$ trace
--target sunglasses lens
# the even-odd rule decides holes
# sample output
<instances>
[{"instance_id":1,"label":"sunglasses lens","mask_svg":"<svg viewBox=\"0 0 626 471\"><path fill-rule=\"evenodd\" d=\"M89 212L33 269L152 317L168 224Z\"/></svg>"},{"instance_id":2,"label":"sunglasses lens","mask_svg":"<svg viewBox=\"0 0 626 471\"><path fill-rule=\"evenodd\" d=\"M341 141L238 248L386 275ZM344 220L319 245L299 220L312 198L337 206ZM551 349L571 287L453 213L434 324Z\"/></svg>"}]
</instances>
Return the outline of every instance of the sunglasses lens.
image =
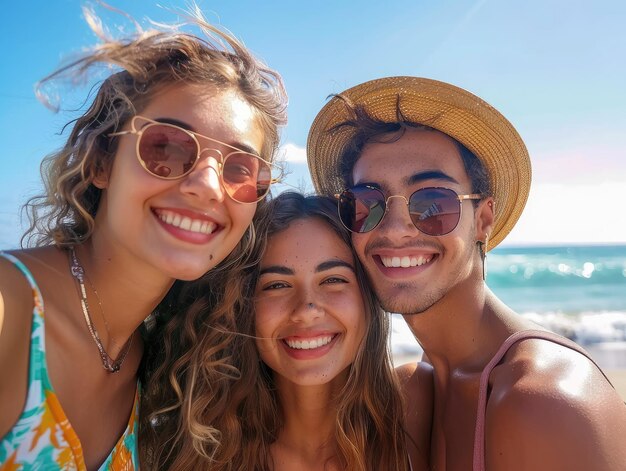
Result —
<instances>
[{"instance_id":1,"label":"sunglasses lens","mask_svg":"<svg viewBox=\"0 0 626 471\"><path fill-rule=\"evenodd\" d=\"M345 227L353 232L362 233L368 232L374 229L381 221L385 213L385 202L384 195L377 189L365 187L356 187L349 190L346 190L340 195L338 205L340 218Z\"/></svg>"},{"instance_id":2,"label":"sunglasses lens","mask_svg":"<svg viewBox=\"0 0 626 471\"><path fill-rule=\"evenodd\" d=\"M187 133L175 127L164 125L150 125L143 129L139 142L139 157L148 171L158 177L165 178L177 178L189 172L195 163L198 153L198 146L195 140Z\"/></svg>"},{"instance_id":3,"label":"sunglasses lens","mask_svg":"<svg viewBox=\"0 0 626 471\"><path fill-rule=\"evenodd\" d=\"M163 124L155 124L144 127L139 143L139 156L144 166L149 172L158 177L174 179L185 175L191 171L198 157L198 145L191 135L183 130L176 127ZM252 203L260 200L268 193L271 182L271 165L259 157L243 152L235 152L228 155L224 162L222 179L225 190L235 202Z\"/></svg>"},{"instance_id":4,"label":"sunglasses lens","mask_svg":"<svg viewBox=\"0 0 626 471\"><path fill-rule=\"evenodd\" d=\"M223 164L223 183L226 191L233 200L244 203L252 203L260 200L268 193L271 182L271 168L269 163L259 157L247 153L239 152L235 152L228 155Z\"/></svg>"},{"instance_id":5,"label":"sunglasses lens","mask_svg":"<svg viewBox=\"0 0 626 471\"><path fill-rule=\"evenodd\" d=\"M455 192L449 189L441 188L425 188L427 189L419 190L412 194L409 201L409 210L411 219L419 231L432 236L439 236L447 234L454 230L459 221L460 215L460 203Z\"/></svg>"}]
</instances>

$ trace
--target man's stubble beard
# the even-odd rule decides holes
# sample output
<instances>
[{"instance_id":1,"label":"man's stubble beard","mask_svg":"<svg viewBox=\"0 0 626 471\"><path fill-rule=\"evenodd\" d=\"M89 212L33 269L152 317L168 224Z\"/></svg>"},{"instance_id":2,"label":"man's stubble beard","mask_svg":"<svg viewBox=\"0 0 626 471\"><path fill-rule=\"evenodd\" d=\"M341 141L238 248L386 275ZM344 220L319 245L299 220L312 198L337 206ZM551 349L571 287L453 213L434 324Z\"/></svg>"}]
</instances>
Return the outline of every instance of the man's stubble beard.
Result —
<instances>
[{"instance_id":1,"label":"man's stubble beard","mask_svg":"<svg viewBox=\"0 0 626 471\"><path fill-rule=\"evenodd\" d=\"M465 242L466 251L456 261L456 266L450 267L451 271L445 275L444 285L439 285L436 280L428 284L426 293L421 293L408 282L387 283L387 288L382 289L369 272L370 266L365 268L370 284L382 308L389 313L396 313L404 315L417 315L428 311L446 296L454 287L471 275L471 271L466 271L472 264L471 260L477 250L477 246L471 235L475 232L473 223ZM440 253L445 254L446 250L439 246ZM403 293L399 296L393 294Z\"/></svg>"},{"instance_id":2,"label":"man's stubble beard","mask_svg":"<svg viewBox=\"0 0 626 471\"><path fill-rule=\"evenodd\" d=\"M390 294L383 294L381 289L374 282L372 285L380 304L385 311L405 315L416 315L421 314L429 310L442 300L448 293L452 289L470 275L470 273L464 273L464 269L469 263L471 255L471 249L463 262L461 260L455 269L454 273L450 273L445 279L446 285L442 286L438 286L433 282L433 286L427 288L429 292L421 293L409 283L393 283L387 291ZM399 296L394 296L394 293L403 293Z\"/></svg>"},{"instance_id":3,"label":"man's stubble beard","mask_svg":"<svg viewBox=\"0 0 626 471\"><path fill-rule=\"evenodd\" d=\"M396 313L404 315L409 315L420 314L428 310L445 296L445 289L441 288L435 290L434 292L421 295L409 284L405 283L395 283L391 291L395 292L399 291L406 294L402 296L385 295L381 296L380 289L375 289L379 302L384 310L391 313Z\"/></svg>"}]
</instances>

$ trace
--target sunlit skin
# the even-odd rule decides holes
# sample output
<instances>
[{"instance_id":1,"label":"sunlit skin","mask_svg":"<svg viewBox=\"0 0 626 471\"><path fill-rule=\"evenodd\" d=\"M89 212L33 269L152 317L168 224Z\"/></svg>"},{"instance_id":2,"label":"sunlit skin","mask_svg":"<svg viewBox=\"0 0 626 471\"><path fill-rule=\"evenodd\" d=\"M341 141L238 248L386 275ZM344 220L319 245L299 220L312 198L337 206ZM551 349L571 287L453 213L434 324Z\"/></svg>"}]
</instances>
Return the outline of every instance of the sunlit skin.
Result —
<instances>
[{"instance_id":1,"label":"sunlit skin","mask_svg":"<svg viewBox=\"0 0 626 471\"><path fill-rule=\"evenodd\" d=\"M257 283L255 298L256 326L258 338L257 345L261 358L274 372L280 384L292 383L298 386L328 386L330 382L342 385L345 380L343 374L354 359L365 332L365 310L355 273L352 252L332 230L321 221L313 218L294 222L285 230L272 236L268 242L268 247L261 262L261 274ZM311 342L321 344L316 348L290 348L298 342Z\"/></svg>"},{"instance_id":2,"label":"sunlit skin","mask_svg":"<svg viewBox=\"0 0 626 471\"><path fill-rule=\"evenodd\" d=\"M157 305L176 279L193 280L214 267L232 251L251 221L257 205L233 202L225 193L217 174L218 152L204 150L194 170L184 178L173 180L156 179L142 168L136 156L136 134L115 137L118 143L112 167L99 174L94 184L103 190L92 237L76 250L90 282L87 289L92 319L105 348L111 357L116 358L128 338L134 336L131 349L119 372L113 375L103 369L97 348L86 326L74 281L70 275L67 253L50 246L16 253L33 273L45 301L46 357L50 379L68 419L80 440L88 469L95 469L107 456L126 426L133 402L136 385L136 374L144 346L135 330ZM250 152L259 153L264 145L264 135L253 108L232 91L215 89L209 86L179 85L159 91L138 113L150 119L165 120ZM16 421L23 407L26 390L32 296L27 284L11 265L2 260L0 264L0 337L0 368L3 372L3 384L11 384L10 388L0 387L0 436L4 435ZM165 211L215 224L215 229L210 235L173 227L157 216ZM230 151L200 140L201 145L226 153ZM85 398L89 398L90 407L85 407ZM97 298L90 284L98 290Z\"/></svg>"},{"instance_id":3,"label":"sunlit skin","mask_svg":"<svg viewBox=\"0 0 626 471\"><path fill-rule=\"evenodd\" d=\"M255 211L257 204L244 204L233 201L225 192L219 180L218 163L220 156L230 153L232 149L200 138L201 158L191 173L183 178L175 180L158 179L146 172L136 157L136 135L120 136L117 155L110 175L103 175L98 184L104 189L102 200L96 219L99 229L92 239L98 253L118 254L130 263L143 263L156 273L179 279L196 279L228 254L241 238ZM252 149L259 154L263 144L263 134L252 108L234 90L218 91L210 87L189 85L185 87L170 88L157 95L140 114L147 118L169 122L244 150ZM165 223L156 215L164 210L217 225L214 232L207 235L175 228Z\"/></svg>"},{"instance_id":4,"label":"sunlit skin","mask_svg":"<svg viewBox=\"0 0 626 471\"><path fill-rule=\"evenodd\" d=\"M539 328L518 316L495 297L482 280L482 263L475 241L483 241L492 229L496 202L486 197L475 206L469 201L463 201L460 221L456 229L443 237L428 236L415 229L402 198L392 198L386 215L378 227L369 233L352 235L354 246L385 309L404 314L405 320L424 349L427 359L434 367L435 403L432 432L431 465L434 469L471 470L479 375L504 340L515 331ZM526 340L513 347L490 376L490 397L487 411L486 454L487 469L505 470L587 470L592 469L621 470L626 460L623 438L626 434L626 409L618 395L602 377L598 369L580 354L545 341ZM386 195L409 195L418 188L429 186L448 187L459 193L472 193L471 185L454 141L438 131L410 130L395 142L367 144L351 173L355 184L370 183L380 187ZM382 259L405 256L420 258L426 263L406 268L385 266ZM405 393L409 399L419 392L410 384L404 383ZM410 377L416 365L409 365L400 369L404 378Z\"/></svg>"},{"instance_id":5,"label":"sunlit skin","mask_svg":"<svg viewBox=\"0 0 626 471\"><path fill-rule=\"evenodd\" d=\"M457 228L449 234L439 237L433 237L421 233L411 221L405 201L401 198L390 198L387 212L374 231L353 235L353 243L367 269L383 308L391 312L410 313L419 313L424 311L442 298L448 290L460 283L470 275L474 262L473 256L475 248L474 213L471 201L462 202L461 219ZM354 184L373 184L381 189L386 197L400 195L407 198L417 189L434 186L450 188L460 194L471 193L471 186L454 143L443 134L434 132L410 132L397 142L390 144L369 144L353 168ZM406 256L421 259L423 264L407 268L384 266L383 258Z\"/></svg>"},{"instance_id":6,"label":"sunlit skin","mask_svg":"<svg viewBox=\"0 0 626 471\"><path fill-rule=\"evenodd\" d=\"M365 333L367 321L363 302L355 272L352 252L339 237L321 220L312 218L293 222L287 229L272 236L262 260L255 298L257 346L261 359L272 369L285 419L278 441L271 448L278 470L322 469L326 460L335 453L327 444L335 422L336 411L330 403L346 382L348 369L354 360ZM314 468L304 467L307 461L318 466Z\"/></svg>"}]
</instances>

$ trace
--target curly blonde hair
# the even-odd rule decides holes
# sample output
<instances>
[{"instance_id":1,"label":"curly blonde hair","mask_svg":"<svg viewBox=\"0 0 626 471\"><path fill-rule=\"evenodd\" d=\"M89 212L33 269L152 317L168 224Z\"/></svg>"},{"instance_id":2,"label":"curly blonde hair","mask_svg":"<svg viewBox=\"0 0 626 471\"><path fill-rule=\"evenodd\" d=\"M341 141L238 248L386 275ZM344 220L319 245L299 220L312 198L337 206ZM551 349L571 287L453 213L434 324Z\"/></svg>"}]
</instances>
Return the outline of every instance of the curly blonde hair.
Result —
<instances>
[{"instance_id":1,"label":"curly blonde hair","mask_svg":"<svg viewBox=\"0 0 626 471\"><path fill-rule=\"evenodd\" d=\"M282 414L272 372L260 359L255 342L254 293L259 273L259 263L270 237L288 228L294 221L311 218L323 219L350 247L350 234L339 224L335 202L326 197L306 197L297 193L282 193L258 211L255 220L257 235L253 250L236 266L227 271L211 271L201 281L186 283L177 300L188 308L178 323L163 326L166 336L176 342L163 344L149 356L147 371L151 372L142 406L140 451L145 460L142 465L149 469L208 469L220 471L274 470L269 446L277 439L283 423ZM405 442L402 400L391 362L388 342L389 318L380 308L367 282L365 272L355 256L357 277L366 308L367 330L345 384L334 405L337 415L333 440L338 461L347 471L407 471L409 467Z\"/></svg>"},{"instance_id":2,"label":"curly blonde hair","mask_svg":"<svg viewBox=\"0 0 626 471\"><path fill-rule=\"evenodd\" d=\"M119 71L111 75L102 82L93 101L85 113L73 122L68 140L61 149L47 156L42 163L43 194L32 197L23 208L31 224L22 238L22 246L55 244L60 247L79 243L89 238L94 228L94 217L98 208L102 191L91 183L99 172L110 170L117 146L117 139L108 135L122 128L131 117L141 112L156 93L168 85L188 83L213 86L219 89L234 89L256 109L258 118L265 135L262 157L271 161L279 143L278 127L286 123L286 93L280 76L253 56L244 45L230 34L207 23L197 6L186 13L185 24L153 26L145 31L137 24L137 32L120 40L109 36L95 12L84 6L84 13L88 24L103 42L87 53L44 78L36 87L39 98L49 104L47 97L42 91L51 81L69 77L75 80L86 77L97 64L116 67ZM183 30L184 26L196 26L206 37L199 37Z\"/></svg>"}]
</instances>

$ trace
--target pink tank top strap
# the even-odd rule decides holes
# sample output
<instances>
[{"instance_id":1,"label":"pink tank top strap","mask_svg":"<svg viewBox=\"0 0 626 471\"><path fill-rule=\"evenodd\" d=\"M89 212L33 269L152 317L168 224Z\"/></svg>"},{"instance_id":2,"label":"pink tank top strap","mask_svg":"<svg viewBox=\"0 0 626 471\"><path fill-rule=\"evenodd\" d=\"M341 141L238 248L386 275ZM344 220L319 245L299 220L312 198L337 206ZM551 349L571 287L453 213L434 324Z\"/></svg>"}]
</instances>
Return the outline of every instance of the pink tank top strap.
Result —
<instances>
[{"instance_id":1,"label":"pink tank top strap","mask_svg":"<svg viewBox=\"0 0 626 471\"><path fill-rule=\"evenodd\" d=\"M473 459L473 471L485 471L485 442L484 438L485 428L486 409L488 397L488 384L490 375L494 367L498 365L510 348L516 343L522 340L529 339L542 339L556 343L576 351L588 358L597 367L611 385L611 381L608 378L596 363L582 347L570 340L554 333L540 330L526 330L514 333L505 340L499 349L482 371L480 379L474 442Z\"/></svg>"}]
</instances>

